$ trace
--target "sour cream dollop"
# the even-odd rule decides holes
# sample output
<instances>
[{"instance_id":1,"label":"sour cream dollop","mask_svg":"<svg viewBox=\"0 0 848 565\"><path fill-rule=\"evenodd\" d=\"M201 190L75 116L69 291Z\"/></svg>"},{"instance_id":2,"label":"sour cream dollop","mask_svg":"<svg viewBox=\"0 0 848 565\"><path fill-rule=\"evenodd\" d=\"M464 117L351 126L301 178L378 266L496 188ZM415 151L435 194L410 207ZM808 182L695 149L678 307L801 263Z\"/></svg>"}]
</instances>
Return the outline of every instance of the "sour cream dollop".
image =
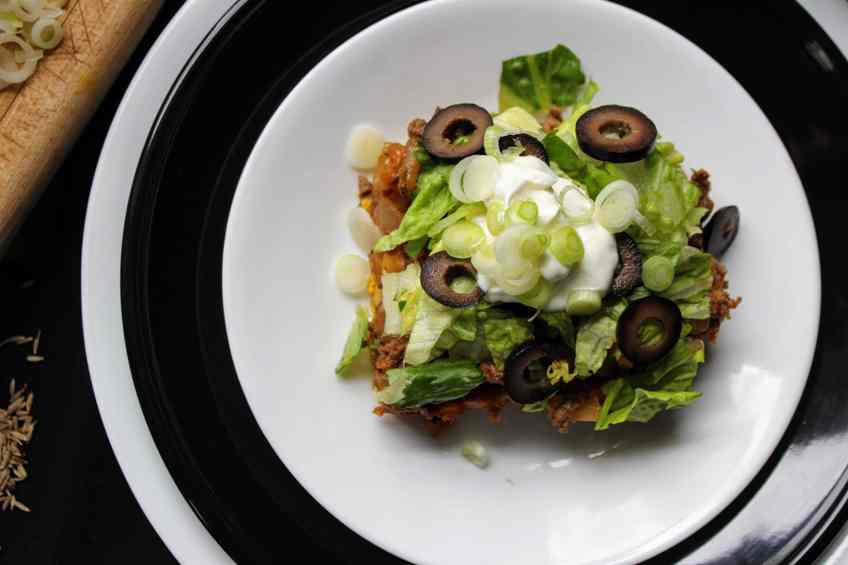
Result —
<instances>
[{"instance_id":1,"label":"sour cream dollop","mask_svg":"<svg viewBox=\"0 0 848 565\"><path fill-rule=\"evenodd\" d=\"M511 161L500 163L497 178L491 199L498 199L507 206L515 201L528 200L535 202L538 208L537 226L545 227L571 223L583 242L584 256L580 263L570 268L562 265L550 252L546 252L540 263L540 276L554 284L554 294L544 309L548 311L565 310L570 292L577 290L592 290L604 295L609 291L615 269L619 261L615 237L599 224L591 220L594 204L583 189L569 179L559 177L540 159L530 156L522 156ZM517 298L500 288L491 273L478 272L477 285L484 291L488 302L518 302ZM479 216L473 219L484 231L487 244L493 244L496 238L489 230L484 217Z\"/></svg>"}]
</instances>

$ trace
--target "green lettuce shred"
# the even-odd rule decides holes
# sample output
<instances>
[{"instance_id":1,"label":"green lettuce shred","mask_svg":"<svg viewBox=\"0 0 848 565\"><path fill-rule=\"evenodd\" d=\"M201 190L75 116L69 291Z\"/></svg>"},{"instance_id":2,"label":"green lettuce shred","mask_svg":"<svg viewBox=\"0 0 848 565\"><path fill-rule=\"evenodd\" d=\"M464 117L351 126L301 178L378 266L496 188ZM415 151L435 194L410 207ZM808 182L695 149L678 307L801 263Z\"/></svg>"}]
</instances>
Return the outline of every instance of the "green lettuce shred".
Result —
<instances>
[{"instance_id":1,"label":"green lettuce shred","mask_svg":"<svg viewBox=\"0 0 848 565\"><path fill-rule=\"evenodd\" d=\"M468 360L438 360L418 367L407 367L389 370L387 374L389 385L377 393L377 400L382 403L400 408L416 408L426 404L444 402L463 397L486 379L476 363Z\"/></svg>"},{"instance_id":2,"label":"green lettuce shred","mask_svg":"<svg viewBox=\"0 0 848 565\"><path fill-rule=\"evenodd\" d=\"M342 375L346 369L350 366L363 349L363 345L367 337L368 331L368 313L366 307L359 305L356 310L355 318L345 344L342 356L335 369L336 375Z\"/></svg>"},{"instance_id":3,"label":"green lettuce shred","mask_svg":"<svg viewBox=\"0 0 848 565\"><path fill-rule=\"evenodd\" d=\"M503 369L505 360L515 347L533 338L533 324L521 318L513 317L496 310L491 310L481 315L484 340L495 364L499 369Z\"/></svg>"},{"instance_id":4,"label":"green lettuce shred","mask_svg":"<svg viewBox=\"0 0 848 565\"><path fill-rule=\"evenodd\" d=\"M539 317L547 325L550 330L553 330L553 335L546 336L552 339L559 339L574 350L576 339L575 330L573 322L570 316L564 311L557 312L542 312Z\"/></svg>"},{"instance_id":5,"label":"green lettuce shred","mask_svg":"<svg viewBox=\"0 0 848 565\"><path fill-rule=\"evenodd\" d=\"M704 346L703 341L682 337L671 352L658 361L631 375L607 382L602 387L605 399L595 426L596 431L606 429L611 425L626 422L646 422L654 417L658 412L688 405L702 394L692 389L693 382L700 364L704 363Z\"/></svg>"},{"instance_id":6,"label":"green lettuce shred","mask_svg":"<svg viewBox=\"0 0 848 565\"><path fill-rule=\"evenodd\" d=\"M627 301L622 298L615 298L607 301L602 309L583 322L578 329L575 350L575 367L578 377L586 378L594 374L602 365L610 348L614 344L618 318L627 306Z\"/></svg>"},{"instance_id":7,"label":"green lettuce shred","mask_svg":"<svg viewBox=\"0 0 848 565\"><path fill-rule=\"evenodd\" d=\"M578 57L568 48L558 43L552 50L536 54L520 56L506 60L502 64L499 95L499 111L502 112L513 106L521 107L531 113L538 114L545 113L553 104L563 108L573 104L577 98L581 86L586 80Z\"/></svg>"},{"instance_id":8,"label":"green lettuce shred","mask_svg":"<svg viewBox=\"0 0 848 565\"><path fill-rule=\"evenodd\" d=\"M449 178L453 165L441 164L420 172L417 183L417 194L397 229L379 239L374 247L374 251L381 252L388 251L404 243L426 237L429 230L441 219L460 204L452 195L448 187Z\"/></svg>"},{"instance_id":9,"label":"green lettuce shred","mask_svg":"<svg viewBox=\"0 0 848 565\"><path fill-rule=\"evenodd\" d=\"M445 331L459 315L462 311L458 309L450 308L439 303L424 293L419 293L415 321L412 327L403 362L407 365L421 365L428 362L443 351L436 345Z\"/></svg>"},{"instance_id":10,"label":"green lettuce shred","mask_svg":"<svg viewBox=\"0 0 848 565\"><path fill-rule=\"evenodd\" d=\"M622 177L613 170L608 169L605 163L596 164L588 160L583 159L559 136L555 133L551 132L542 140L551 163L561 170L565 174L573 180L583 185L591 198L595 198L600 191L609 183Z\"/></svg>"}]
</instances>

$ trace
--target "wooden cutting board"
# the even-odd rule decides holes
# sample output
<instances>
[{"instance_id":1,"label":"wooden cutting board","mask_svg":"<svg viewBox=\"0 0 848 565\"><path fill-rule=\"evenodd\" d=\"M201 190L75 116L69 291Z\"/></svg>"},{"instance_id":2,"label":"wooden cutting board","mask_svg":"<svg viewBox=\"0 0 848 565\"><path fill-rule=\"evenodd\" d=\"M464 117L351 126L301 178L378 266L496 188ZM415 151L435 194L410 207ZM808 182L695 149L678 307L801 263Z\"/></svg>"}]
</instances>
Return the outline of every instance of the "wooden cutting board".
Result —
<instances>
[{"instance_id":1,"label":"wooden cutting board","mask_svg":"<svg viewBox=\"0 0 848 565\"><path fill-rule=\"evenodd\" d=\"M0 252L4 249L46 185L159 10L164 0L70 0L66 6L64 41L55 49L46 53L36 72L25 84L0 91Z\"/></svg>"}]
</instances>

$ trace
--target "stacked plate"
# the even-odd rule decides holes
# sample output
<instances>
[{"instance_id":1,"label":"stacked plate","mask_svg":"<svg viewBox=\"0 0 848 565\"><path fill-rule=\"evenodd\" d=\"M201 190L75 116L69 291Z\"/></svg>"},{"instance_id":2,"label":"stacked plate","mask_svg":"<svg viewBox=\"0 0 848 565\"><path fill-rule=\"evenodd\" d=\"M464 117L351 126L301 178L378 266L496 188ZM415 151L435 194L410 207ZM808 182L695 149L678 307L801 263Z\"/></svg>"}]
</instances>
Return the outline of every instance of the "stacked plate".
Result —
<instances>
[{"instance_id":1,"label":"stacked plate","mask_svg":"<svg viewBox=\"0 0 848 565\"><path fill-rule=\"evenodd\" d=\"M129 89L107 140L90 199L83 258L83 310L88 361L100 410L119 461L145 513L176 557L186 563L277 563L299 548L327 558L356 562L487 563L763 562L810 558L831 537L843 503L848 452L840 354L846 354L846 292L831 264L840 260L835 239L846 197L832 176L844 160L848 116L841 108L848 90L848 64L819 27L797 6L739 9L733 14L693 7L669 9L640 4L685 35L624 6L596 1L438 0L410 7L395 3L353 18L362 7L347 7L295 35L290 9L270 0L209 0L188 3L163 33ZM518 53L544 50L559 41L570 45L603 88L598 103L622 102L643 108L691 162L711 170L715 200L742 208L744 226L727 259L733 291L745 297L698 379L703 398L690 409L601 434L580 428L560 437L541 419L510 413L499 428L472 417L436 440L392 418L372 417L373 396L366 381L338 381L332 374L353 307L334 290L330 274L334 258L352 249L343 215L354 203L355 178L342 159L347 133L356 122L369 121L400 140L407 120L459 100L495 107L500 61ZM472 435L491 447L494 464L482 472L458 457L459 444ZM785 41L767 46L727 40L754 25Z\"/></svg>"}]
</instances>

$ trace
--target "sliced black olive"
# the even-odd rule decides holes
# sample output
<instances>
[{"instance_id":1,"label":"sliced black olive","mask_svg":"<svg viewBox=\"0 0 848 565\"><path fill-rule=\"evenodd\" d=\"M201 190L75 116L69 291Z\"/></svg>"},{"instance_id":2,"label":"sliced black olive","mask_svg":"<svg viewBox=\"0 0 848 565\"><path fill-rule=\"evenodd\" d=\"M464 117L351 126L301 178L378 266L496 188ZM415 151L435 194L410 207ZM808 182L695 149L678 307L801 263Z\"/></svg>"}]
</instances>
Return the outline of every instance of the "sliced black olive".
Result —
<instances>
[{"instance_id":1,"label":"sliced black olive","mask_svg":"<svg viewBox=\"0 0 848 565\"><path fill-rule=\"evenodd\" d=\"M467 103L453 105L437 111L424 128L422 136L422 143L427 152L435 156L448 159L458 159L479 152L483 147L485 130L494 123L488 111L478 105Z\"/></svg>"},{"instance_id":2,"label":"sliced black olive","mask_svg":"<svg viewBox=\"0 0 848 565\"><path fill-rule=\"evenodd\" d=\"M531 340L515 348L507 358L504 371L504 383L507 393L514 402L521 404L527 404L541 401L557 390L559 384L551 384L547 377L547 369L551 363L557 360L566 359L573 367L573 355L567 347L560 343L549 341L535 341Z\"/></svg>"},{"instance_id":3,"label":"sliced black olive","mask_svg":"<svg viewBox=\"0 0 848 565\"><path fill-rule=\"evenodd\" d=\"M638 161L645 158L653 147L657 136L656 126L645 114L634 108L615 105L605 105L588 111L579 118L576 124L576 134L580 148L588 155L602 161L621 163Z\"/></svg>"},{"instance_id":4,"label":"sliced black olive","mask_svg":"<svg viewBox=\"0 0 848 565\"><path fill-rule=\"evenodd\" d=\"M511 147L519 145L524 149L520 155L525 156L533 156L538 158L547 163L549 162L548 156L543 144L531 135L522 133L516 134L508 134L499 138L498 142L499 148L502 152Z\"/></svg>"},{"instance_id":5,"label":"sliced black olive","mask_svg":"<svg viewBox=\"0 0 848 565\"><path fill-rule=\"evenodd\" d=\"M476 271L469 261L455 258L442 251L436 253L429 255L423 263L420 278L423 289L431 298L444 305L454 308L461 308L471 306L479 302L483 296L483 291L476 284L470 292L459 292L451 287L451 283L458 278L463 277L476 281Z\"/></svg>"},{"instance_id":6,"label":"sliced black olive","mask_svg":"<svg viewBox=\"0 0 848 565\"><path fill-rule=\"evenodd\" d=\"M682 317L679 307L669 299L657 296L649 296L632 302L622 313L617 324L617 343L622 354L636 366L652 363L665 355L674 347L680 336L682 329ZM646 343L642 343L640 332L644 324L657 324L660 334Z\"/></svg>"},{"instance_id":7,"label":"sliced black olive","mask_svg":"<svg viewBox=\"0 0 848 565\"><path fill-rule=\"evenodd\" d=\"M719 257L724 254L733 242L738 232L740 220L740 213L737 206L731 205L717 210L704 229L703 234L704 249L715 257Z\"/></svg>"},{"instance_id":8,"label":"sliced black olive","mask_svg":"<svg viewBox=\"0 0 848 565\"><path fill-rule=\"evenodd\" d=\"M642 260L641 253L635 241L628 235L622 232L615 235L619 258L619 262L614 272L614 276L612 284L612 293L618 296L623 296L627 294L641 282Z\"/></svg>"}]
</instances>

